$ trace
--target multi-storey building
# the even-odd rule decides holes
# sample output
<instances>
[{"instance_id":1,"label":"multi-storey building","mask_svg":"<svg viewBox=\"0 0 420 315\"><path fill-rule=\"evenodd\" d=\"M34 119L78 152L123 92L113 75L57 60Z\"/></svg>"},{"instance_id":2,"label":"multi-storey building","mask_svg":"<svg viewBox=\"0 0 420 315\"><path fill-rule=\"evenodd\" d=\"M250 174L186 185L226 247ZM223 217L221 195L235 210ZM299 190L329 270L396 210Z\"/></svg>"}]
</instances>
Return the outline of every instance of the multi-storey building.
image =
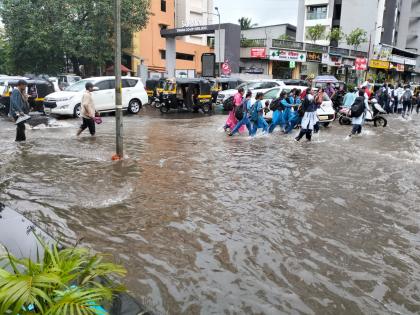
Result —
<instances>
[{"instance_id":1,"label":"multi-storey building","mask_svg":"<svg viewBox=\"0 0 420 315\"><path fill-rule=\"evenodd\" d=\"M152 0L150 4L151 13L147 27L143 30L134 34L129 48L124 49L123 62L126 66L130 67L137 75L140 63L146 66L150 75L164 75L166 72L166 40L162 38L160 33L162 29L171 28L175 28L176 22L175 0ZM186 42L183 38L179 38L176 44L176 69L184 72L197 74L201 72L201 55L212 51L204 40L197 44ZM203 25L207 25L207 21L202 21Z\"/></svg>"},{"instance_id":2,"label":"multi-storey building","mask_svg":"<svg viewBox=\"0 0 420 315\"><path fill-rule=\"evenodd\" d=\"M176 18L175 25L178 28L189 26L193 26L206 25L213 24L214 12L213 0L175 0L175 14ZM184 40L191 43L205 45L207 44L207 36L203 35L193 35L184 37Z\"/></svg>"}]
</instances>

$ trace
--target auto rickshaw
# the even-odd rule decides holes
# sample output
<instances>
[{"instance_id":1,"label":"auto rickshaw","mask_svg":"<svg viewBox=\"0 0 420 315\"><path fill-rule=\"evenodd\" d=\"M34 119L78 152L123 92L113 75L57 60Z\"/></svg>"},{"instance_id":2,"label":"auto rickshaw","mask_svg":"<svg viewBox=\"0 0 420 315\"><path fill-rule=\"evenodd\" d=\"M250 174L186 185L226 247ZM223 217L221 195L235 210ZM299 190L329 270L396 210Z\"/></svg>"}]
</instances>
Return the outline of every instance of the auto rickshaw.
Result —
<instances>
[{"instance_id":1,"label":"auto rickshaw","mask_svg":"<svg viewBox=\"0 0 420 315\"><path fill-rule=\"evenodd\" d=\"M165 86L166 79L160 79L153 78L146 80L146 91L148 95L150 105L154 105L156 107L160 107L161 99L160 101L160 96L164 89L164 84Z\"/></svg>"},{"instance_id":2,"label":"auto rickshaw","mask_svg":"<svg viewBox=\"0 0 420 315\"><path fill-rule=\"evenodd\" d=\"M216 78L218 79L213 79L209 81L212 83L212 90L211 88L212 94L212 102L216 104L218 94L221 90L222 91L233 89L236 89L243 81L239 79L235 78Z\"/></svg>"},{"instance_id":3,"label":"auto rickshaw","mask_svg":"<svg viewBox=\"0 0 420 315\"><path fill-rule=\"evenodd\" d=\"M44 79L36 78L32 79L25 80L28 84L26 92L29 96L28 100L31 110L32 111L44 112L43 102L46 96L50 94L55 92L54 86L51 82ZM1 88L0 103L4 105L4 109L3 110L5 114L8 114L10 105L10 96L13 89L17 87L18 79L13 79L7 81Z\"/></svg>"},{"instance_id":4,"label":"auto rickshaw","mask_svg":"<svg viewBox=\"0 0 420 315\"><path fill-rule=\"evenodd\" d=\"M162 94L162 104L159 110L163 113L166 113L173 109L197 112L201 110L205 113L211 113L212 108L211 83L205 79L199 78L197 79L172 79L166 81L164 90Z\"/></svg>"}]
</instances>

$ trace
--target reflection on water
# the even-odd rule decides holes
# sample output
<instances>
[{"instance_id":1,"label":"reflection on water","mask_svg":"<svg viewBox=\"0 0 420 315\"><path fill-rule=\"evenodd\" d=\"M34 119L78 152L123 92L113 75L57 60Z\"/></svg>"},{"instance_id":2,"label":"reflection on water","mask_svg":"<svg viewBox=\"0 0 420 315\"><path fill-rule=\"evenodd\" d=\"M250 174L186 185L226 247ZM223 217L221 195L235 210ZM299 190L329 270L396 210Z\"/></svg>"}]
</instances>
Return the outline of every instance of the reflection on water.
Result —
<instances>
[{"instance_id":1,"label":"reflection on water","mask_svg":"<svg viewBox=\"0 0 420 315\"><path fill-rule=\"evenodd\" d=\"M417 131L420 126L420 116L404 123L398 118L390 118L390 128L378 129L369 126L361 137L345 141L349 129L337 125L321 131L312 144L294 143L293 138L280 135L227 138L220 130L225 116L176 115L156 116L125 117L125 146L128 159L119 164L110 161L114 148L113 117L106 118L94 140L87 136L75 139L76 120L57 121L55 128L39 128L28 133L28 143L19 146L13 143L13 125L0 122L0 200L44 225L57 236L74 241L83 236L85 244L98 250L113 253L129 270L127 285L135 296L149 298L158 310L170 314L418 314L420 310L420 194L420 137Z\"/></svg>"}]
</instances>

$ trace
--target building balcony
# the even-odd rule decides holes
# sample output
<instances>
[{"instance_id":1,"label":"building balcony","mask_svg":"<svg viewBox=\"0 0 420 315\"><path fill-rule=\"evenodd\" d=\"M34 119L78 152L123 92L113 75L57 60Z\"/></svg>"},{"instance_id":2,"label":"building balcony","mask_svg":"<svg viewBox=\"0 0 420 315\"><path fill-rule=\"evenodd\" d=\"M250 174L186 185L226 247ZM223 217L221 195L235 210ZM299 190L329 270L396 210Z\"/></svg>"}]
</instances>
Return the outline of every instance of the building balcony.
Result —
<instances>
[{"instance_id":1,"label":"building balcony","mask_svg":"<svg viewBox=\"0 0 420 315\"><path fill-rule=\"evenodd\" d=\"M328 46L319 45L315 44L307 43L305 45L305 50L313 52L326 53L328 53Z\"/></svg>"},{"instance_id":2,"label":"building balcony","mask_svg":"<svg viewBox=\"0 0 420 315\"><path fill-rule=\"evenodd\" d=\"M304 43L300 42L284 40L273 39L272 41L272 45L270 46L277 48L286 48L298 50L303 50L304 48Z\"/></svg>"},{"instance_id":3,"label":"building balcony","mask_svg":"<svg viewBox=\"0 0 420 315\"><path fill-rule=\"evenodd\" d=\"M245 38L241 39L241 47L245 48L246 47L265 47L267 46L267 42L266 39L243 39Z\"/></svg>"},{"instance_id":4,"label":"building balcony","mask_svg":"<svg viewBox=\"0 0 420 315\"><path fill-rule=\"evenodd\" d=\"M323 20L328 18L326 11L325 13L311 12L307 12L306 16L306 20Z\"/></svg>"}]
</instances>

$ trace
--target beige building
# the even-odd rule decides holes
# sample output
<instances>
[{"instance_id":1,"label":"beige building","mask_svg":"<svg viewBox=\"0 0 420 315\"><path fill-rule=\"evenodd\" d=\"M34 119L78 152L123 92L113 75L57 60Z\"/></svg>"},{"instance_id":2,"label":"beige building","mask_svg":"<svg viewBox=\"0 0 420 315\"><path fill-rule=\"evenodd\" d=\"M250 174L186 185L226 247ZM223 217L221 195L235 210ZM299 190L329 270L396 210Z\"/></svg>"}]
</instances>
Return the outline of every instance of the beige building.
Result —
<instances>
[{"instance_id":1,"label":"beige building","mask_svg":"<svg viewBox=\"0 0 420 315\"><path fill-rule=\"evenodd\" d=\"M133 35L131 48L124 50L123 63L132 69L135 75L141 62L148 67L149 74L160 74L164 75L166 72L166 40L160 36L160 30L167 28L174 28L176 16L175 11L175 0L153 0L151 3L151 13L148 25L144 30ZM200 74L201 70L201 57L203 53L211 52L211 50L207 45L207 40L192 39L191 41L196 41L200 43L198 44L187 42L182 38L178 38L176 45L177 50L176 59L176 70L194 70L196 74ZM203 26L208 23L203 21ZM201 4L201 0L197 2Z\"/></svg>"}]
</instances>

